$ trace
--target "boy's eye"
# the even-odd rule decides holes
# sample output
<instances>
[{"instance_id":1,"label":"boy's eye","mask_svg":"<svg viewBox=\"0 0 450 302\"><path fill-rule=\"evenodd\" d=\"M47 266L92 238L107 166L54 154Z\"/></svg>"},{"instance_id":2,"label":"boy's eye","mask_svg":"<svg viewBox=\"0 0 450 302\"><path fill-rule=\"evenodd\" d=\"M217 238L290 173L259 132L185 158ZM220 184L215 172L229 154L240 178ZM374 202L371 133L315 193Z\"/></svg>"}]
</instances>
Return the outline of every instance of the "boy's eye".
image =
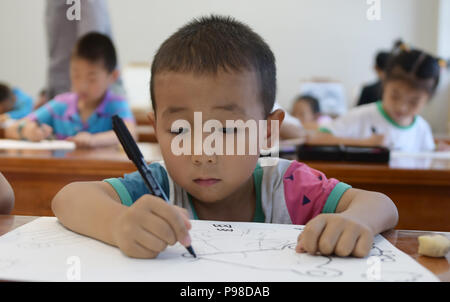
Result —
<instances>
[{"instance_id":1,"label":"boy's eye","mask_svg":"<svg viewBox=\"0 0 450 302\"><path fill-rule=\"evenodd\" d=\"M224 134L228 134L237 133L237 128L235 127L231 128L222 128L222 130Z\"/></svg>"},{"instance_id":2,"label":"boy's eye","mask_svg":"<svg viewBox=\"0 0 450 302\"><path fill-rule=\"evenodd\" d=\"M175 129L171 129L169 132L172 134L178 134L176 135L188 132L190 130L187 128L183 128L182 127Z\"/></svg>"}]
</instances>

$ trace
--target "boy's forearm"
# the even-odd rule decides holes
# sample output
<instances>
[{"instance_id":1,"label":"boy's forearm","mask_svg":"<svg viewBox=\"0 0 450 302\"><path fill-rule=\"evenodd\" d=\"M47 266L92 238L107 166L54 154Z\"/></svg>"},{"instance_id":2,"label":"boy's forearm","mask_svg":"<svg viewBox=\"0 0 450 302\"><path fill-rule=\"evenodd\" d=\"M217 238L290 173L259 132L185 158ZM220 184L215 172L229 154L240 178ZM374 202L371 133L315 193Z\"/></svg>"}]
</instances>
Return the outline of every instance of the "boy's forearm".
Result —
<instances>
[{"instance_id":1,"label":"boy's forearm","mask_svg":"<svg viewBox=\"0 0 450 302\"><path fill-rule=\"evenodd\" d=\"M127 207L117 202L106 192L99 188L102 182L76 182L68 185L58 192L52 201L52 209L55 214L63 225L76 232L102 241L112 245L116 245L112 234L112 230L115 220Z\"/></svg>"},{"instance_id":2,"label":"boy's forearm","mask_svg":"<svg viewBox=\"0 0 450 302\"><path fill-rule=\"evenodd\" d=\"M115 131L110 130L110 131L103 132L101 133L93 134L94 140L94 147L100 147L113 145L119 143L119 141L116 136L114 132Z\"/></svg>"},{"instance_id":3,"label":"boy's forearm","mask_svg":"<svg viewBox=\"0 0 450 302\"><path fill-rule=\"evenodd\" d=\"M93 147L99 147L113 145L119 143L119 141L114 131L110 130L111 131L106 131L101 133L93 134L95 138L94 142L95 146ZM136 139L135 128L134 124L131 124L127 122L125 122L126 125L132 136Z\"/></svg>"},{"instance_id":4,"label":"boy's forearm","mask_svg":"<svg viewBox=\"0 0 450 302\"><path fill-rule=\"evenodd\" d=\"M354 197L347 209L341 213L341 214L359 221L370 227L374 235L395 227L398 221L398 211L392 200L385 195L381 193L359 190Z\"/></svg>"},{"instance_id":5,"label":"boy's forearm","mask_svg":"<svg viewBox=\"0 0 450 302\"><path fill-rule=\"evenodd\" d=\"M18 139L23 139L32 140L32 136L31 138L28 134L27 136L26 128L28 127L39 126L37 125L39 124L34 121L25 118L20 120L19 120L13 124L5 130L5 136L6 138L15 139L20 140Z\"/></svg>"},{"instance_id":6,"label":"boy's forearm","mask_svg":"<svg viewBox=\"0 0 450 302\"><path fill-rule=\"evenodd\" d=\"M5 129L5 138L14 139L21 139L18 132L18 129L20 121L14 123Z\"/></svg>"}]
</instances>

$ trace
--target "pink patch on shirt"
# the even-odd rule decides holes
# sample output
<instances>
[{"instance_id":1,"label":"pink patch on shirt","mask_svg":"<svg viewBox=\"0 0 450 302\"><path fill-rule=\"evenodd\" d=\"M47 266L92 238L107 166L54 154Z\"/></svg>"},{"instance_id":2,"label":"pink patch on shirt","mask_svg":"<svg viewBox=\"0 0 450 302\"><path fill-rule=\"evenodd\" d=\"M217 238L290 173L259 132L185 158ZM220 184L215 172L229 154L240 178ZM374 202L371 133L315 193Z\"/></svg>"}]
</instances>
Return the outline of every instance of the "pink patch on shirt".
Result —
<instances>
[{"instance_id":1,"label":"pink patch on shirt","mask_svg":"<svg viewBox=\"0 0 450 302\"><path fill-rule=\"evenodd\" d=\"M329 179L321 172L311 168L305 164L295 161L293 161L283 176L284 192L286 204L292 223L303 225L316 216L321 213L328 197L339 181L333 178Z\"/></svg>"}]
</instances>

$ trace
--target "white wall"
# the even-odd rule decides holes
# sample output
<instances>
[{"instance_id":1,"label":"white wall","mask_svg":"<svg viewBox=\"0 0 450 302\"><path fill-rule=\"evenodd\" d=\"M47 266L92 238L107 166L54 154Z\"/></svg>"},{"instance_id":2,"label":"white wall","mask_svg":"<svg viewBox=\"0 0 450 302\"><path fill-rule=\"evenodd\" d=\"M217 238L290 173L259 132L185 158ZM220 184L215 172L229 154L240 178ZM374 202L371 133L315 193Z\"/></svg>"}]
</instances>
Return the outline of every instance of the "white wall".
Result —
<instances>
[{"instance_id":1,"label":"white wall","mask_svg":"<svg viewBox=\"0 0 450 302\"><path fill-rule=\"evenodd\" d=\"M109 6L118 53L122 66L128 62L145 61L149 62L160 44L175 30L194 17L212 13L231 15L248 24L269 43L276 56L278 71L278 101L289 109L292 98L297 94L300 81L312 77L330 77L344 82L349 97L354 89L365 82L372 81L375 76L372 71L373 58L377 50L390 48L394 40L401 37L407 42L434 53L437 51L438 39L439 0L381 0L381 21L368 21L365 14L369 7L365 0L191 0L109 0ZM45 83L46 57L46 50L43 14L45 4L45 0L0 0L0 39L9 43L0 45L0 80L5 80L24 89L35 96ZM443 132L447 126L447 115L438 114L437 119L429 120L436 131ZM432 101L432 106L442 103ZM434 112L442 112L439 107Z\"/></svg>"},{"instance_id":2,"label":"white wall","mask_svg":"<svg viewBox=\"0 0 450 302\"><path fill-rule=\"evenodd\" d=\"M35 97L46 82L46 67L47 61L44 22L44 6L45 2L42 0L35 1L29 0L0 0L0 81L6 81L11 84L19 87Z\"/></svg>"},{"instance_id":3,"label":"white wall","mask_svg":"<svg viewBox=\"0 0 450 302\"><path fill-rule=\"evenodd\" d=\"M442 74L440 86L433 100L434 104L428 107L424 113L425 119L441 121L447 120L447 134L450 135L450 67L445 71ZM446 0L440 0L439 2L438 37L437 54L443 58L450 59L450 1ZM443 127L436 130L442 133L446 131ZM447 106L448 110L444 110Z\"/></svg>"}]
</instances>

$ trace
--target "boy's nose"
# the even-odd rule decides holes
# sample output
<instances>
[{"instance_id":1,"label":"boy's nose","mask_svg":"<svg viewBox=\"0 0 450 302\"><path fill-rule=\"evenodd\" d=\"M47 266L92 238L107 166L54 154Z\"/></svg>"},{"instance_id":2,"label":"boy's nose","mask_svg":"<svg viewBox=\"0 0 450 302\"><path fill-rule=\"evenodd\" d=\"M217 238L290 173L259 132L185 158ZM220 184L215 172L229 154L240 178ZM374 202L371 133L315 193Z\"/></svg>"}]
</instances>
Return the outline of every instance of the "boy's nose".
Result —
<instances>
[{"instance_id":1,"label":"boy's nose","mask_svg":"<svg viewBox=\"0 0 450 302\"><path fill-rule=\"evenodd\" d=\"M194 165L209 164L216 164L217 162L217 160L216 155L207 155L203 154L201 155L193 155L191 156L191 160Z\"/></svg>"}]
</instances>

